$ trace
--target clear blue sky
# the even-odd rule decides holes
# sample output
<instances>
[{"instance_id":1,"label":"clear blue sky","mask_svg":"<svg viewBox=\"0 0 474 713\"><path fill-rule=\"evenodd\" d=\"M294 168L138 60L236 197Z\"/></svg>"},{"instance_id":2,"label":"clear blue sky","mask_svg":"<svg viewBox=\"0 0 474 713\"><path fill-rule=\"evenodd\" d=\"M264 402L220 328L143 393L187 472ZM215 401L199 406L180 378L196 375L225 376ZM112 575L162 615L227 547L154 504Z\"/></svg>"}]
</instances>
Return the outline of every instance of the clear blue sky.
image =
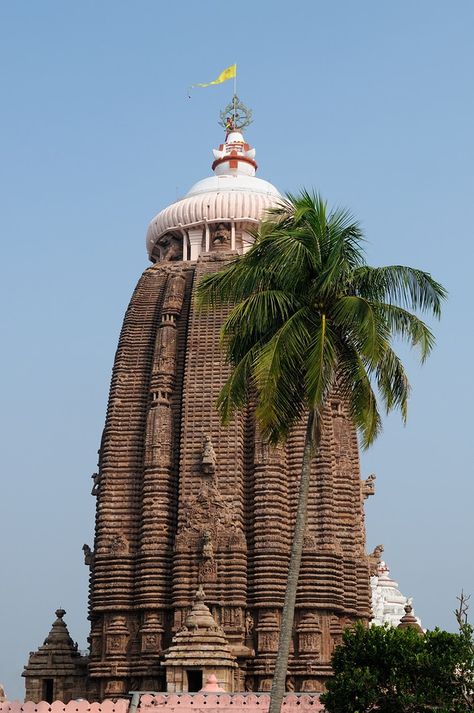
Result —
<instances>
[{"instance_id":1,"label":"clear blue sky","mask_svg":"<svg viewBox=\"0 0 474 713\"><path fill-rule=\"evenodd\" d=\"M64 606L71 635L85 649L87 632L86 610L88 569L83 565L81 544L92 541L94 499L89 495L104 418L112 362L124 311L137 279L147 264L144 241L147 224L153 215L210 172L211 149L223 139L217 112L230 100L231 84L195 91L190 101L185 93L189 83L210 81L227 65L238 62L238 94L255 112L247 138L256 147L260 174L284 191L314 186L333 204L347 205L361 220L366 231L368 260L373 264L406 263L431 271L451 292L441 323L435 326L438 347L423 369L407 354L413 392L407 428L391 417L380 440L362 460L363 474L377 473L377 494L367 504L368 546L384 543L386 558L404 593L411 595L425 626L454 629L452 611L461 587L474 595L473 540L472 325L472 265L474 4L470 2L349 0L203 2L22 0L0 3L0 76L1 298L2 570L0 677L10 697L22 696L21 666L47 635L57 605Z\"/></svg>"}]
</instances>

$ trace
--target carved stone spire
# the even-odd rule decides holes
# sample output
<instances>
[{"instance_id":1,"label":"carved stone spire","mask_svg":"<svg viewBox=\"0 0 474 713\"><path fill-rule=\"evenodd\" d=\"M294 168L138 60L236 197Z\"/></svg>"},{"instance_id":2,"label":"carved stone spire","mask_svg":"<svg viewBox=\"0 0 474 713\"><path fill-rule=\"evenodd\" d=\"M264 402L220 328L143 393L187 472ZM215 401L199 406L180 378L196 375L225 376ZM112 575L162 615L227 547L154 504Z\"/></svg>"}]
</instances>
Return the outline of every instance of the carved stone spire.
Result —
<instances>
[{"instance_id":1,"label":"carved stone spire","mask_svg":"<svg viewBox=\"0 0 474 713\"><path fill-rule=\"evenodd\" d=\"M237 667L236 659L233 655L223 629L218 625L204 601L205 593L201 584L195 595L193 605L185 620L185 624L176 634L169 649L165 653L163 664L166 668L167 688L168 692L191 690L191 683L188 679L187 673L191 668L201 672L201 687L208 676L215 674L220 685L225 691L232 692L234 688L234 671Z\"/></svg>"},{"instance_id":2,"label":"carved stone spire","mask_svg":"<svg viewBox=\"0 0 474 713\"><path fill-rule=\"evenodd\" d=\"M405 615L401 619L399 624L397 628L401 629L412 628L421 634L424 634L423 630L413 613L413 608L408 599L404 608L405 610Z\"/></svg>"},{"instance_id":3,"label":"carved stone spire","mask_svg":"<svg viewBox=\"0 0 474 713\"><path fill-rule=\"evenodd\" d=\"M50 703L54 700L61 700L66 703L73 698L80 696L84 688L87 659L78 650L77 643L73 642L63 618L66 612L60 607L56 612L56 618L47 637L37 651L30 653L28 663L21 675L26 678L26 699L35 701L46 700Z\"/></svg>"}]
</instances>

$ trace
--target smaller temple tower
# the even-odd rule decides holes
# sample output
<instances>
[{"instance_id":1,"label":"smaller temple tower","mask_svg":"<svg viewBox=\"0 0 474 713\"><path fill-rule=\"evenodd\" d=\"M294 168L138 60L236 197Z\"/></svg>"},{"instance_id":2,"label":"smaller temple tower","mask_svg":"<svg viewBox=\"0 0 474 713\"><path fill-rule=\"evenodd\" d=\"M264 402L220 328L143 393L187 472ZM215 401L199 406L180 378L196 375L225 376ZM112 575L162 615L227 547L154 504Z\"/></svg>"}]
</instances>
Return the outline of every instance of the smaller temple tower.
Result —
<instances>
[{"instance_id":1,"label":"smaller temple tower","mask_svg":"<svg viewBox=\"0 0 474 713\"><path fill-rule=\"evenodd\" d=\"M232 693L237 687L236 675L237 665L236 657L232 653L224 631L216 622L209 609L204 602L205 594L201 585L196 593L192 608L186 619L185 623L173 638L171 646L164 653L163 665L166 669L167 692L196 692L202 689L204 682L211 676L215 676L221 690Z\"/></svg>"},{"instance_id":2,"label":"smaller temple tower","mask_svg":"<svg viewBox=\"0 0 474 713\"><path fill-rule=\"evenodd\" d=\"M30 652L28 663L22 674L25 679L26 694L25 699L37 702L41 700L51 703L55 700L60 700L66 703L72 699L84 696L88 658L78 651L78 646L71 638L63 618L66 612L60 608L56 611L56 618L48 635L36 652Z\"/></svg>"}]
</instances>

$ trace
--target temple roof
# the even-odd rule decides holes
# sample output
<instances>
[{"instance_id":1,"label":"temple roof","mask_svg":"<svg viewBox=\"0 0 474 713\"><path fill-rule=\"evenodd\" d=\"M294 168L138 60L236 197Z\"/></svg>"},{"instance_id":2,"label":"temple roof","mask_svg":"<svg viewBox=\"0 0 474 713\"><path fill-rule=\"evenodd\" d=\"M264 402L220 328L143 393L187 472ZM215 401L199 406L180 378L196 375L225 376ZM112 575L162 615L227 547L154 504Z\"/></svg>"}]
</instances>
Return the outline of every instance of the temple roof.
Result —
<instances>
[{"instance_id":1,"label":"temple roof","mask_svg":"<svg viewBox=\"0 0 474 713\"><path fill-rule=\"evenodd\" d=\"M59 668L63 675L69 674L78 675L78 667L85 659L78 650L77 643L73 642L63 618L66 613L64 609L59 608L55 613L57 618L53 623L50 631L43 643L36 652L30 652L29 660L25 670L29 675L45 676L52 672L57 672Z\"/></svg>"},{"instance_id":2,"label":"temple roof","mask_svg":"<svg viewBox=\"0 0 474 713\"><path fill-rule=\"evenodd\" d=\"M236 660L232 653L223 629L218 625L204 601L205 594L201 586L196 593L192 608L185 620L185 625L174 637L171 645L165 654L163 665L168 666L190 666L237 667Z\"/></svg>"},{"instance_id":3,"label":"temple roof","mask_svg":"<svg viewBox=\"0 0 474 713\"><path fill-rule=\"evenodd\" d=\"M215 159L212 165L214 175L204 178L193 185L186 196L160 211L151 221L147 235L147 248L149 256L152 256L156 243L160 237L169 232L179 233L188 228L209 222L240 221L255 223L259 222L266 210L274 205L281 196L277 188L267 181L256 177L255 149L251 148L240 131L231 131L227 136L225 142L213 151Z\"/></svg>"}]
</instances>

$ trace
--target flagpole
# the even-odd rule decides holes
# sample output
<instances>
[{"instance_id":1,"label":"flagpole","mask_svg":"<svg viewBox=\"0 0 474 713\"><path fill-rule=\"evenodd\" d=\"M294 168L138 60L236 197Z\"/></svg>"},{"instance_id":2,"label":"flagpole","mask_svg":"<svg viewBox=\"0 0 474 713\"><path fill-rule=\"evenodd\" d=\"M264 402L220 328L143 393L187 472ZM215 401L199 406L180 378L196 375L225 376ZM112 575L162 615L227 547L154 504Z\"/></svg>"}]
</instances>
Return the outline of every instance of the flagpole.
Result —
<instances>
[{"instance_id":1,"label":"flagpole","mask_svg":"<svg viewBox=\"0 0 474 713\"><path fill-rule=\"evenodd\" d=\"M237 64L235 64L234 86L234 90L233 95L234 93L233 100L233 121L235 127L236 115L236 101L237 93L236 95L237 75Z\"/></svg>"}]
</instances>

